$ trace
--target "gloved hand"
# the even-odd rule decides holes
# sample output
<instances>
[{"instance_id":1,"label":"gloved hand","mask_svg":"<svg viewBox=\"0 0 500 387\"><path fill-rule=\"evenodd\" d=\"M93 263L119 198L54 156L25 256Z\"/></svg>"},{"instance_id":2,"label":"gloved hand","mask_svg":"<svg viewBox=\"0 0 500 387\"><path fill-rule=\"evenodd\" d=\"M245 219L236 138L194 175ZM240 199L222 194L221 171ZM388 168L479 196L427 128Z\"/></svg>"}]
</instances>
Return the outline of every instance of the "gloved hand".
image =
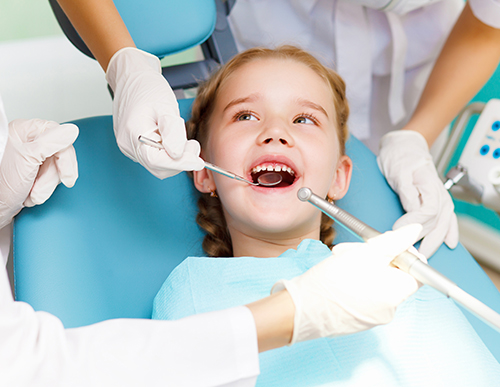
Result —
<instances>
[{"instance_id":1,"label":"gloved hand","mask_svg":"<svg viewBox=\"0 0 500 387\"><path fill-rule=\"evenodd\" d=\"M66 187L73 187L78 177L78 171L75 151L72 145L78 135L78 128L72 124L60 125L56 122L37 119L31 120L14 120L9 125L9 136L5 151L0 166L0 228L10 223L15 215L25 206L30 207L45 202L51 195L61 181Z\"/></svg>"},{"instance_id":2,"label":"gloved hand","mask_svg":"<svg viewBox=\"0 0 500 387\"><path fill-rule=\"evenodd\" d=\"M420 133L409 130L397 130L389 133L382 137L380 144L380 153L377 160L381 171L394 191L399 195L402 205L407 213L393 224L393 230L411 223L418 223L423 225L422 237L424 237L419 250L424 256L429 257L435 253L443 242L452 249L456 247L459 239L457 218L454 212L454 206L450 195L446 190L437 172L428 149L427 142Z\"/></svg>"},{"instance_id":3,"label":"gloved hand","mask_svg":"<svg viewBox=\"0 0 500 387\"><path fill-rule=\"evenodd\" d=\"M110 60L106 74L106 78L114 93L113 110L114 129L118 145L122 152L134 161L141 164L156 177L163 179L174 175L184 170L200 170L204 168L203 160L199 158L200 146L198 142L194 140L187 141L184 121L180 116L177 100L170 86L161 73L161 67L159 59L155 56L132 47L128 47L117 51ZM142 135L164 144L165 150L158 149L139 142L138 137Z\"/></svg>"},{"instance_id":4,"label":"gloved hand","mask_svg":"<svg viewBox=\"0 0 500 387\"><path fill-rule=\"evenodd\" d=\"M291 280L281 280L276 283L271 292L275 293L286 288L292 298L296 308L294 322L294 329L291 344L320 337L331 337L359 332L391 321L398 305L417 290L420 285L414 278L390 264L395 257L412 246L421 231L421 225L413 224L395 231L387 232L364 243L346 243L335 246L332 250L332 256L324 260L301 275Z\"/></svg>"}]
</instances>

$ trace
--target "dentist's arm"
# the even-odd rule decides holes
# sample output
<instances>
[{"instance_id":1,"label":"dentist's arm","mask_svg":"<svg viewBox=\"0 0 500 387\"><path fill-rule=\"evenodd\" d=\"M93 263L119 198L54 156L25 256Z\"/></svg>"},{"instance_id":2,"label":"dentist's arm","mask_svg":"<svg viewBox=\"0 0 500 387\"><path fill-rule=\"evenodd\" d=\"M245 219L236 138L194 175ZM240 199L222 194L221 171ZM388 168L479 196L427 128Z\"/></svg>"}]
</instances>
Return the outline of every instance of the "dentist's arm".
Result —
<instances>
[{"instance_id":1,"label":"dentist's arm","mask_svg":"<svg viewBox=\"0 0 500 387\"><path fill-rule=\"evenodd\" d=\"M153 55L137 49L112 0L57 0L75 28L106 72L106 78L114 93L113 110L114 129L118 145L122 152L131 159L141 164L154 175L162 179L172 176L184 170L201 170L205 166L199 157L200 145L194 140L187 141L184 122L180 115L177 101L171 87L162 75L159 59ZM140 134L163 143L165 150L161 150L150 147L138 141Z\"/></svg>"},{"instance_id":2,"label":"dentist's arm","mask_svg":"<svg viewBox=\"0 0 500 387\"><path fill-rule=\"evenodd\" d=\"M112 320L77 329L65 329L59 319L48 313L34 311L30 305L13 300L6 270L2 267L6 262L8 252L2 251L0 258L0 386L101 386L176 385L211 386L223 385L254 386L259 370L254 319L248 309L243 307L175 321L127 320ZM8 125L9 135L0 167L0 227L8 224L23 207L43 203L61 181L70 188L78 177L75 152L72 145L78 134L78 128L71 124L60 125L55 122L40 120L15 120Z\"/></svg>"},{"instance_id":3,"label":"dentist's arm","mask_svg":"<svg viewBox=\"0 0 500 387\"><path fill-rule=\"evenodd\" d=\"M403 207L407 213L394 224L394 229L413 222L424 225L421 237L424 237L419 251L429 257L435 252L444 241L450 248L456 247L458 240L458 227L453 203L449 194L445 189L433 163L429 148L441 132L489 79L497 67L500 60L500 4L495 0L471 0L465 6L442 50L432 71L414 114L403 130L388 133L381 140L378 160L380 168L390 185L399 194ZM477 4L487 7L478 11L481 16L488 15L487 21L496 23L491 26L482 22L473 11Z\"/></svg>"}]
</instances>

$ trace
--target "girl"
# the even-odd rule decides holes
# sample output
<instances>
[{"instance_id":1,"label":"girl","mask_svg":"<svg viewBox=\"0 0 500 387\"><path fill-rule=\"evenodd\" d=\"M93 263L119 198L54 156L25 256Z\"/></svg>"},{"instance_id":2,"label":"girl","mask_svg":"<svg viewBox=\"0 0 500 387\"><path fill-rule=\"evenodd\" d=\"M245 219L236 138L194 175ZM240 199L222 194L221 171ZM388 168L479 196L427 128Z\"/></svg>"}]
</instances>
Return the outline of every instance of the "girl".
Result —
<instances>
[{"instance_id":1,"label":"girl","mask_svg":"<svg viewBox=\"0 0 500 387\"><path fill-rule=\"evenodd\" d=\"M239 54L202 86L194 103L192 117L188 124L188 136L201 142L203 159L254 181L263 173L281 174L282 184L272 188L248 185L204 170L194 172L194 184L200 192L198 223L207 233L203 246L207 254L216 259L188 258L172 272L155 299L153 318L170 319L253 301L263 297L279 279L273 290L287 289L299 309L323 302L324 286L320 285L303 296L300 274L314 266L317 273L324 269L322 265L332 254L333 233L330 222L310 204L298 202L297 191L305 185L329 200L340 199L347 193L352 170L352 162L345 154L348 111L344 82L337 74L321 65L314 57L295 47L284 46L274 50L257 48ZM302 342L294 346L271 350L260 355L261 374L256 384L284 386L327 385L381 385L385 386L414 385L494 385L500 375L498 364L476 335L459 310L444 297L425 286L400 309L393 324L351 335L341 336L361 330L352 328L369 320L353 316L350 324L343 324L340 314L331 313L325 321L338 327L337 338L300 342L312 338L307 326L296 320L291 343ZM370 288L374 299L381 299L392 290L386 286L385 274L373 268L373 272L359 270L350 278L340 266L351 264L348 259L327 274L336 288L327 290L344 309L356 310L362 300L358 295ZM453 365L453 372L432 373L433 364L444 359ZM360 262L360 267L369 267L373 256L366 254L366 260ZM334 257L345 245L333 247ZM426 352L432 345L433 353ZM471 350L477 354L471 359Z\"/></svg>"}]
</instances>

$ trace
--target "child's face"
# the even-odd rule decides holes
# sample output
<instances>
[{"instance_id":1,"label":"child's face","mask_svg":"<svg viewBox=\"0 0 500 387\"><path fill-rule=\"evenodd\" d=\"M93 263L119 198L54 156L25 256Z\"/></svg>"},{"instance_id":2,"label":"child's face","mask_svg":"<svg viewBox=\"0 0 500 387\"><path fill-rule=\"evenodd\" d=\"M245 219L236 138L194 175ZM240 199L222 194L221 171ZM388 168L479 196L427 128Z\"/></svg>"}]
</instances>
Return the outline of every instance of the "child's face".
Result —
<instances>
[{"instance_id":1,"label":"child's face","mask_svg":"<svg viewBox=\"0 0 500 387\"><path fill-rule=\"evenodd\" d=\"M260 167L279 167L293 170L289 177L285 172L285 181L290 180L291 184L276 188L253 186L212 173L206 170L195 173L195 184L200 191L209 192L216 189L223 206L226 219L233 242L242 236L261 240L319 238L320 212L311 205L298 201L297 192L301 187L310 187L317 195L341 198L347 190L351 171L351 162L347 156L340 157L336 123L336 113L330 87L322 78L304 64L289 60L266 59L253 61L236 70L225 82L219 92L209 127L209 135L201 156L206 160L251 180L256 177L251 173Z\"/></svg>"}]
</instances>

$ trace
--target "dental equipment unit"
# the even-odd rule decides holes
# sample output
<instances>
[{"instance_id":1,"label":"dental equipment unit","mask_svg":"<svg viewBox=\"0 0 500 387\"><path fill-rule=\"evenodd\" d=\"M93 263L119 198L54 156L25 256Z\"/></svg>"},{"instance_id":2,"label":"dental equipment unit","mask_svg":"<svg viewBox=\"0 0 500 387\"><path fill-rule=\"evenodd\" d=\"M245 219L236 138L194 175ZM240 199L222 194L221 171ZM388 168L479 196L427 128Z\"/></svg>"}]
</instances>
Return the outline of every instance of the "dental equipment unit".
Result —
<instances>
[{"instance_id":1,"label":"dental equipment unit","mask_svg":"<svg viewBox=\"0 0 500 387\"><path fill-rule=\"evenodd\" d=\"M500 333L500 314L489 307L460 288L453 282L436 270L423 262L415 255L408 250L394 259L392 263L400 269L406 272L419 281L434 288L455 301L464 307ZM328 216L335 220L350 232L364 241L368 240L381 234L381 233L356 218L352 215L333 204L316 195L308 187L303 187L298 192L298 198L302 201L307 201L316 207Z\"/></svg>"},{"instance_id":2,"label":"dental equipment unit","mask_svg":"<svg viewBox=\"0 0 500 387\"><path fill-rule=\"evenodd\" d=\"M439 175L445 177L445 188L451 192L455 198L475 204L482 204L500 214L500 99L491 99L488 103L474 102L466 107L457 118L451 131L449 140L436 163ZM472 115L481 114L470 134L468 140L456 166L452 167L445 176L444 174Z\"/></svg>"},{"instance_id":3,"label":"dental equipment unit","mask_svg":"<svg viewBox=\"0 0 500 387\"><path fill-rule=\"evenodd\" d=\"M264 173L257 178L257 183L248 180L240 176L215 165L205 161L205 168L230 178L250 184L249 185L270 187L278 185L282 181L282 177L280 174L273 172ZM143 143L150 146L154 147L158 149L164 149L163 145L156 141L144 136L139 136L138 140Z\"/></svg>"}]
</instances>

